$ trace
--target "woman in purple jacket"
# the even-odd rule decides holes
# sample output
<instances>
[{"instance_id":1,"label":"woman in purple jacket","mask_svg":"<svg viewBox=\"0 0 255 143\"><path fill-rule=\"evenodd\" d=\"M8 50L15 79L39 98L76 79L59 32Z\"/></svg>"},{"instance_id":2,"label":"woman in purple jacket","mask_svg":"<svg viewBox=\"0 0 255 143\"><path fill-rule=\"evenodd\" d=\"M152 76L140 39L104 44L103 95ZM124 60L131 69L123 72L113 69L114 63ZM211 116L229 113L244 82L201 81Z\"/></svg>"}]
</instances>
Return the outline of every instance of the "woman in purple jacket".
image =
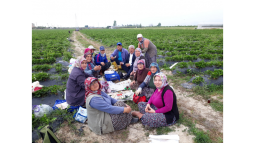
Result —
<instances>
[{"instance_id":1,"label":"woman in purple jacket","mask_svg":"<svg viewBox=\"0 0 255 143\"><path fill-rule=\"evenodd\" d=\"M162 73L158 73L153 77L156 88L155 92L153 93L148 102L140 102L138 103L138 107L140 112L136 111L132 112L132 115L135 116L139 117L139 119L141 119L142 124L146 126L147 127L156 127L169 126L175 124L176 122L179 118L179 114L177 105L176 96L173 90L168 84L166 75Z\"/></svg>"},{"instance_id":2,"label":"woman in purple jacket","mask_svg":"<svg viewBox=\"0 0 255 143\"><path fill-rule=\"evenodd\" d=\"M67 82L66 89L66 100L69 105L74 106L84 106L85 104L85 87L84 82L87 77L93 77L93 75L88 74L84 72L84 69L86 69L87 65L86 59L83 57L82 57L76 61L75 66L72 70Z\"/></svg>"}]
</instances>

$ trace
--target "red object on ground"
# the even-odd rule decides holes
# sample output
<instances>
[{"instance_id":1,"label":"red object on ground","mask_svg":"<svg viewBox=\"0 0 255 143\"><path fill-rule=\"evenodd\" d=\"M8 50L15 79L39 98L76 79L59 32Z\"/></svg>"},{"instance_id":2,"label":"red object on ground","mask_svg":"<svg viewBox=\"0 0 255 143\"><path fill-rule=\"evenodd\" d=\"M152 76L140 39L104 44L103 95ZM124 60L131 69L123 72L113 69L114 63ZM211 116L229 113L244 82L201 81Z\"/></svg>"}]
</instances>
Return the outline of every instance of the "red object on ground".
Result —
<instances>
[{"instance_id":1,"label":"red object on ground","mask_svg":"<svg viewBox=\"0 0 255 143\"><path fill-rule=\"evenodd\" d=\"M208 99L208 103L210 103L210 99Z\"/></svg>"},{"instance_id":2,"label":"red object on ground","mask_svg":"<svg viewBox=\"0 0 255 143\"><path fill-rule=\"evenodd\" d=\"M41 87L35 87L34 90L34 92L39 90L43 88Z\"/></svg>"}]
</instances>

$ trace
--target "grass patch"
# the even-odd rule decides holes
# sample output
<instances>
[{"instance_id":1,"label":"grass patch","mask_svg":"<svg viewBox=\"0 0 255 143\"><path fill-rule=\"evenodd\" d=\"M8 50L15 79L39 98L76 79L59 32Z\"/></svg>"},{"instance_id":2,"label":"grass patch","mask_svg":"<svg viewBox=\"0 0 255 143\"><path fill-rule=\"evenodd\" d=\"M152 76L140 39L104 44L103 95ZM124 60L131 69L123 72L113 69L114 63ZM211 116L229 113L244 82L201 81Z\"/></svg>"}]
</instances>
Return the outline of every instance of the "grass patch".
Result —
<instances>
[{"instance_id":1,"label":"grass patch","mask_svg":"<svg viewBox=\"0 0 255 143\"><path fill-rule=\"evenodd\" d=\"M139 111L138 104L136 104L132 101L127 101L126 104L130 106L132 110Z\"/></svg>"},{"instance_id":2,"label":"grass patch","mask_svg":"<svg viewBox=\"0 0 255 143\"><path fill-rule=\"evenodd\" d=\"M174 131L176 130L172 127L158 127L160 128L156 128L156 131L157 135L165 135L169 133L170 132Z\"/></svg>"}]
</instances>

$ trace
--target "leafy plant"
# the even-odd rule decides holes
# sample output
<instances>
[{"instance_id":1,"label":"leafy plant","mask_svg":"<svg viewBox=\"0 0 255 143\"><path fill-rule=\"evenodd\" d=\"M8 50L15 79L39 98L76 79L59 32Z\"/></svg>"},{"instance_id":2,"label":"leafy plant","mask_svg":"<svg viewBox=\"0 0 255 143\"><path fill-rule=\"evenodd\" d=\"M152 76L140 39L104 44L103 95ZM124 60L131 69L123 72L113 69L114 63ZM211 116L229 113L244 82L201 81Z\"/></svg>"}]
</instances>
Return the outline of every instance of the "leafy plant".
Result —
<instances>
[{"instance_id":1,"label":"leafy plant","mask_svg":"<svg viewBox=\"0 0 255 143\"><path fill-rule=\"evenodd\" d=\"M187 68L188 66L189 65L185 62L179 62L178 65L179 68Z\"/></svg>"},{"instance_id":2,"label":"leafy plant","mask_svg":"<svg viewBox=\"0 0 255 143\"><path fill-rule=\"evenodd\" d=\"M38 73L32 74L32 82L37 81L43 81L49 78L49 74L44 72L42 72Z\"/></svg>"},{"instance_id":3,"label":"leafy plant","mask_svg":"<svg viewBox=\"0 0 255 143\"><path fill-rule=\"evenodd\" d=\"M216 79L221 76L223 76L223 70L221 69L216 69L210 74L211 76L211 78Z\"/></svg>"},{"instance_id":4,"label":"leafy plant","mask_svg":"<svg viewBox=\"0 0 255 143\"><path fill-rule=\"evenodd\" d=\"M201 68L207 67L206 66L206 62L202 60L203 61L197 62L196 61L195 66L200 69Z\"/></svg>"},{"instance_id":5,"label":"leafy plant","mask_svg":"<svg viewBox=\"0 0 255 143\"><path fill-rule=\"evenodd\" d=\"M197 77L194 79L193 79L192 83L198 84L202 82L204 82L204 81L203 77L199 76Z\"/></svg>"},{"instance_id":6,"label":"leafy plant","mask_svg":"<svg viewBox=\"0 0 255 143\"><path fill-rule=\"evenodd\" d=\"M57 72L61 72L62 70L62 64L58 63L55 65L55 68Z\"/></svg>"}]
</instances>

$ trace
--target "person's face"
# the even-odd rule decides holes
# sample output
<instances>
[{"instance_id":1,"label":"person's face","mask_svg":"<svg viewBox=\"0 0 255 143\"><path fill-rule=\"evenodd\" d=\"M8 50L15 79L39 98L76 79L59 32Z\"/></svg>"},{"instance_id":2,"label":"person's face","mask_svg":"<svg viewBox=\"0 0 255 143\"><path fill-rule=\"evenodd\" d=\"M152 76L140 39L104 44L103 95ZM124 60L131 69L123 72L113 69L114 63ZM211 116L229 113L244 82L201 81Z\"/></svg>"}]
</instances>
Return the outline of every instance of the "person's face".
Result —
<instances>
[{"instance_id":1,"label":"person's face","mask_svg":"<svg viewBox=\"0 0 255 143\"><path fill-rule=\"evenodd\" d=\"M85 60L81 62L81 67L84 69L86 69L87 66L87 62Z\"/></svg>"},{"instance_id":2,"label":"person's face","mask_svg":"<svg viewBox=\"0 0 255 143\"><path fill-rule=\"evenodd\" d=\"M129 51L132 55L134 52L134 48L129 48Z\"/></svg>"},{"instance_id":3,"label":"person's face","mask_svg":"<svg viewBox=\"0 0 255 143\"><path fill-rule=\"evenodd\" d=\"M145 67L144 66L143 64L138 64L138 69L141 70Z\"/></svg>"},{"instance_id":4,"label":"person's face","mask_svg":"<svg viewBox=\"0 0 255 143\"><path fill-rule=\"evenodd\" d=\"M155 66L151 66L150 70L152 73L156 73L157 69Z\"/></svg>"},{"instance_id":5,"label":"person's face","mask_svg":"<svg viewBox=\"0 0 255 143\"><path fill-rule=\"evenodd\" d=\"M102 55L103 54L105 53L105 50L102 50L100 51Z\"/></svg>"},{"instance_id":6,"label":"person's face","mask_svg":"<svg viewBox=\"0 0 255 143\"><path fill-rule=\"evenodd\" d=\"M92 58L93 57L89 54L86 58L87 62L91 62Z\"/></svg>"},{"instance_id":7,"label":"person's face","mask_svg":"<svg viewBox=\"0 0 255 143\"><path fill-rule=\"evenodd\" d=\"M122 49L122 45L117 45L117 48L120 52Z\"/></svg>"},{"instance_id":8,"label":"person's face","mask_svg":"<svg viewBox=\"0 0 255 143\"><path fill-rule=\"evenodd\" d=\"M135 50L135 54L137 58L138 57L140 56L140 51L139 50Z\"/></svg>"},{"instance_id":9,"label":"person's face","mask_svg":"<svg viewBox=\"0 0 255 143\"><path fill-rule=\"evenodd\" d=\"M142 37L138 37L140 38L137 38L139 42L142 41Z\"/></svg>"},{"instance_id":10,"label":"person's face","mask_svg":"<svg viewBox=\"0 0 255 143\"><path fill-rule=\"evenodd\" d=\"M91 53L94 53L95 49L91 49Z\"/></svg>"},{"instance_id":11,"label":"person's face","mask_svg":"<svg viewBox=\"0 0 255 143\"><path fill-rule=\"evenodd\" d=\"M154 85L157 87L155 88L159 88L162 84L162 81L160 77L158 76L157 75L154 79Z\"/></svg>"},{"instance_id":12,"label":"person's face","mask_svg":"<svg viewBox=\"0 0 255 143\"><path fill-rule=\"evenodd\" d=\"M93 81L90 85L90 89L93 91L95 91L99 89L99 86L98 81Z\"/></svg>"}]
</instances>

